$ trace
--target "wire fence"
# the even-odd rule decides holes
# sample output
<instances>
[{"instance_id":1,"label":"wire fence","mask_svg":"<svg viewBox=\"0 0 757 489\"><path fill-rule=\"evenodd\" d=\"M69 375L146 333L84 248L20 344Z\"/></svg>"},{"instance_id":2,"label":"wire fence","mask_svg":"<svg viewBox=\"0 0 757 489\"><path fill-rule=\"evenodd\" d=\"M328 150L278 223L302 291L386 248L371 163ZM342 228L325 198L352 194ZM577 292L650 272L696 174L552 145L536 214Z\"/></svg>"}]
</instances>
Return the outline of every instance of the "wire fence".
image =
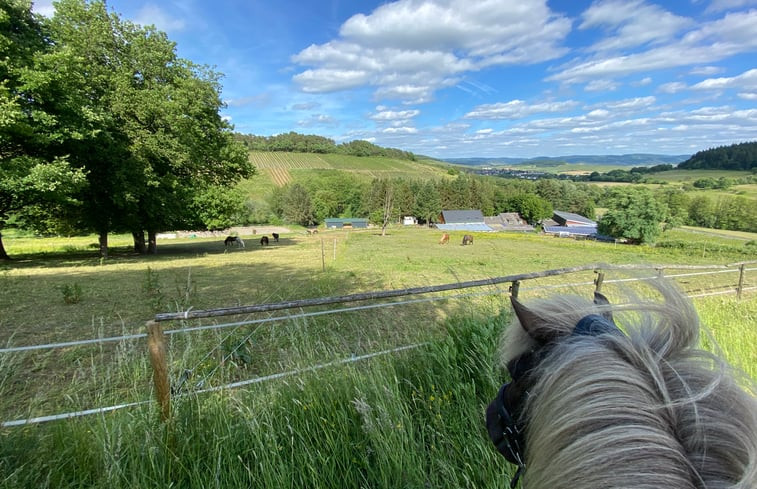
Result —
<instances>
[{"instance_id":1,"label":"wire fence","mask_svg":"<svg viewBox=\"0 0 757 489\"><path fill-rule=\"evenodd\" d=\"M746 282L747 272L757 271L757 268L746 268L757 260L726 265L617 265L595 264L440 285L370 292L340 296L298 300L209 310L189 310L177 313L158 313L150 323L203 318L214 318L235 315L298 309L299 313L165 330L159 327L161 335L175 335L208 330L234 329L223 339L227 339L240 327L283 321L432 302L505 294L516 296L523 291L536 292L556 289L592 286L599 290L603 285L642 281L662 277L678 281L689 278L725 274L739 274L736 283L729 282L704 289L700 287L683 291L690 297L701 297L735 293L740 299L744 292L756 291L757 287ZM215 369L199 381L190 392L182 391L189 373L197 368L199 363L191 369L186 369L174 387L172 395L176 397L226 390L292 376L419 348L427 344L422 342L349 357L306 367L205 388L205 381L214 374ZM150 399L110 406L1 422L3 428L81 417L150 404ZM150 337L145 333L44 344L0 348L0 354L139 340ZM301 308L309 307L391 299L467 289L489 287L482 291L397 300L306 312ZM520 287L521 282L593 271L597 276L591 281L542 284L532 287ZM654 271L654 275L609 279L605 280L604 273L610 271ZM222 340L201 359L200 363L220 347ZM225 359L234 352L233 348L223 355ZM250 333L237 344L242 345L249 337ZM664 273L671 270L682 271L686 273Z\"/></svg>"}]
</instances>

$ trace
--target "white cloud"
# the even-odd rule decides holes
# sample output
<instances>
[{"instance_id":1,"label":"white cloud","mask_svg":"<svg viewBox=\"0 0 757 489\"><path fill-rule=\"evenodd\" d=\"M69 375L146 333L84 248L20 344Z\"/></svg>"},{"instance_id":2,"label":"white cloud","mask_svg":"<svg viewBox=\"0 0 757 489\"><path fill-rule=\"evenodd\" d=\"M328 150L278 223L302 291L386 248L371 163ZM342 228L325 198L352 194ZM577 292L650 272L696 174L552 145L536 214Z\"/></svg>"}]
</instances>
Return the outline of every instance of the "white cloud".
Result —
<instances>
[{"instance_id":1,"label":"white cloud","mask_svg":"<svg viewBox=\"0 0 757 489\"><path fill-rule=\"evenodd\" d=\"M153 25L158 29L165 32L178 32L185 28L185 21L181 19L172 17L157 5L151 4L146 4L139 10L134 19L134 22L141 25Z\"/></svg>"},{"instance_id":2,"label":"white cloud","mask_svg":"<svg viewBox=\"0 0 757 489\"><path fill-rule=\"evenodd\" d=\"M605 79L606 80L593 80L588 83L584 88L584 90L590 92L609 91L613 91L618 88L618 84L614 81Z\"/></svg>"},{"instance_id":3,"label":"white cloud","mask_svg":"<svg viewBox=\"0 0 757 489\"><path fill-rule=\"evenodd\" d=\"M518 99L507 102L480 105L476 107L471 111L464 115L464 119L507 119L512 120L521 119L539 113L550 113L566 111L577 106L577 102L570 100L562 102L547 102L530 105L523 101Z\"/></svg>"},{"instance_id":4,"label":"white cloud","mask_svg":"<svg viewBox=\"0 0 757 489\"><path fill-rule=\"evenodd\" d=\"M437 89L458 84L462 74L490 66L508 64L533 64L557 58L566 51L559 45L570 31L570 19L551 13L544 0L525 2L518 0L484 0L473 2L466 0L400 0L380 6L368 15L356 14L341 26L339 38L320 45L312 45L292 57L294 63L311 67L293 77L305 92L318 93L338 91L364 86L374 86L376 99L398 99L420 103L430 101ZM491 87L468 82L479 90L489 92Z\"/></svg>"},{"instance_id":5,"label":"white cloud","mask_svg":"<svg viewBox=\"0 0 757 489\"><path fill-rule=\"evenodd\" d=\"M738 97L745 100L756 101L757 101L757 92L753 92L755 93L738 93Z\"/></svg>"},{"instance_id":6,"label":"white cloud","mask_svg":"<svg viewBox=\"0 0 757 489\"><path fill-rule=\"evenodd\" d=\"M751 69L737 76L733 77L710 78L696 84L691 87L692 89L699 90L719 90L729 88L735 88L740 90L749 89L757 90L757 69Z\"/></svg>"},{"instance_id":7,"label":"white cloud","mask_svg":"<svg viewBox=\"0 0 757 489\"><path fill-rule=\"evenodd\" d=\"M330 116L322 114L318 114L297 122L297 125L301 127L326 126L332 126L337 124L337 120Z\"/></svg>"},{"instance_id":8,"label":"white cloud","mask_svg":"<svg viewBox=\"0 0 757 489\"><path fill-rule=\"evenodd\" d=\"M603 104L606 108L612 111L621 111L643 109L648 108L656 102L656 98L653 96L649 96L645 97L641 97L610 102Z\"/></svg>"},{"instance_id":9,"label":"white cloud","mask_svg":"<svg viewBox=\"0 0 757 489\"><path fill-rule=\"evenodd\" d=\"M599 53L591 59L574 61L566 64L555 74L550 76L546 80L568 83L581 83L593 80L625 76L632 74L691 65L707 64L738 54L750 52L757 48L757 10L726 14L722 19L701 24L696 28L686 33L678 40L645 50L624 52L608 55Z\"/></svg>"},{"instance_id":10,"label":"white cloud","mask_svg":"<svg viewBox=\"0 0 757 489\"><path fill-rule=\"evenodd\" d=\"M612 30L614 34L593 45L591 49L595 51L604 51L622 49L640 45L661 43L671 39L684 28L693 24L692 20L672 14L658 6L649 4L641 0L611 0L596 2L582 14L583 21L579 28L584 29L596 27Z\"/></svg>"},{"instance_id":11,"label":"white cloud","mask_svg":"<svg viewBox=\"0 0 757 489\"><path fill-rule=\"evenodd\" d=\"M418 133L418 129L414 127L390 127L382 130L381 132L387 134L414 134Z\"/></svg>"},{"instance_id":12,"label":"white cloud","mask_svg":"<svg viewBox=\"0 0 757 489\"><path fill-rule=\"evenodd\" d=\"M663 84L658 87L658 91L662 93L673 94L677 93L686 89L687 85L681 82L672 82Z\"/></svg>"},{"instance_id":13,"label":"white cloud","mask_svg":"<svg viewBox=\"0 0 757 489\"><path fill-rule=\"evenodd\" d=\"M693 68L689 73L693 75L708 76L714 75L723 71L723 67L711 66L704 66L698 67Z\"/></svg>"},{"instance_id":14,"label":"white cloud","mask_svg":"<svg viewBox=\"0 0 757 489\"><path fill-rule=\"evenodd\" d=\"M420 114L419 110L391 111L392 110L382 110L370 116L370 118L376 121L386 122L399 121L405 121L415 117Z\"/></svg>"},{"instance_id":15,"label":"white cloud","mask_svg":"<svg viewBox=\"0 0 757 489\"><path fill-rule=\"evenodd\" d=\"M712 0L711 4L708 6L706 11L711 12L718 12L731 9L736 8L744 7L752 5L757 5L757 0Z\"/></svg>"}]
</instances>

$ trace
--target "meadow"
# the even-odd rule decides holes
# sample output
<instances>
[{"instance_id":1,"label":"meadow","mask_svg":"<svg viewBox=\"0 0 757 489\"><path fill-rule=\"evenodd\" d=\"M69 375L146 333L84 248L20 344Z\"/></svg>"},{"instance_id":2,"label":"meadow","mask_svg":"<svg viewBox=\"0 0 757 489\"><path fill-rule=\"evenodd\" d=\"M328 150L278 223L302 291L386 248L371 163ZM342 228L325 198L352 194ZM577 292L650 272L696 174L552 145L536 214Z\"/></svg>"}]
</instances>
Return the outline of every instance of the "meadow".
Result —
<instances>
[{"instance_id":1,"label":"meadow","mask_svg":"<svg viewBox=\"0 0 757 489\"><path fill-rule=\"evenodd\" d=\"M0 411L3 421L124 403L149 401L126 409L69 420L0 429L0 487L132 487L151 486L204 487L504 487L512 471L489 445L482 419L483 408L504 378L494 358L496 339L509 319L506 284L467 291L483 295L462 297L462 292L442 294L440 300L312 316L302 313L327 312L327 307L168 323L164 328L177 330L216 324L226 328L170 335L168 360L174 387L179 387L183 371L193 372L174 399L172 421L161 425L151 396L151 371L143 339L0 355ZM295 226L276 243L261 248L250 235L246 249L225 249L220 238L160 240L158 256L133 255L128 236L111 236L111 258L99 260L91 236L63 239L8 236L5 245L15 259L0 268L0 339L4 347L143 333L145 323L157 313L225 307L467 281L594 263L621 264L727 264L755 258L754 248L745 244L757 236L721 237L678 230L667 233L657 246L629 246L519 234L476 234L473 246L460 246L461 233L453 233L450 245L438 245L439 231L418 227L392 227L384 238L376 230L324 231L311 237ZM748 291L740 302L731 294L695 299L695 305L725 354L751 377L757 379L757 294ZM521 298L562 290L555 287L571 282L581 294L590 294L594 272L523 282ZM677 278L682 288L694 294L705 293L735 282L737 273ZM282 375L237 389L198 394L192 391L229 382ZM368 355L409 346L413 348L354 361ZM746 286L757 286L757 274L750 272ZM607 277L608 296L618 293Z\"/></svg>"}]
</instances>

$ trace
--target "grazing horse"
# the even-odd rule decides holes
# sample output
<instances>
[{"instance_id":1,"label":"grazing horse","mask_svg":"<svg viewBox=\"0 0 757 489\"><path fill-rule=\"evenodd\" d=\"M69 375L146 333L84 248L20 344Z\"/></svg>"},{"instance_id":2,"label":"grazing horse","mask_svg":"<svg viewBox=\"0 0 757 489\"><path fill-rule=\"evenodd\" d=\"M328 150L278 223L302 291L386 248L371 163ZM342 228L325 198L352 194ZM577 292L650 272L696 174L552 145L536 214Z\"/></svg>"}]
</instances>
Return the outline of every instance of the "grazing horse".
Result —
<instances>
[{"instance_id":1,"label":"grazing horse","mask_svg":"<svg viewBox=\"0 0 757 489\"><path fill-rule=\"evenodd\" d=\"M600 489L609 488L740 489L757 488L757 384L732 368L718 355L698 348L700 324L692 304L668 282L657 280L649 282L663 301L638 300L619 306L611 306L605 297L596 293L594 303L578 297L564 296L536 301L527 306L513 298L514 322L503 334L499 353L511 376L486 410L486 423L490 437L504 458L518 466L510 487L522 476L525 489Z\"/></svg>"},{"instance_id":2,"label":"grazing horse","mask_svg":"<svg viewBox=\"0 0 757 489\"><path fill-rule=\"evenodd\" d=\"M274 241L275 242L279 242L279 234L274 232L272 234Z\"/></svg>"},{"instance_id":3,"label":"grazing horse","mask_svg":"<svg viewBox=\"0 0 757 489\"><path fill-rule=\"evenodd\" d=\"M473 243L473 238L471 235L467 235L467 234L463 236L462 244L463 246L468 245Z\"/></svg>"},{"instance_id":4,"label":"grazing horse","mask_svg":"<svg viewBox=\"0 0 757 489\"><path fill-rule=\"evenodd\" d=\"M261 246L265 246L269 244L269 238L266 236L262 236L260 240L260 242Z\"/></svg>"},{"instance_id":5,"label":"grazing horse","mask_svg":"<svg viewBox=\"0 0 757 489\"><path fill-rule=\"evenodd\" d=\"M233 236L229 236L224 240L224 244L226 248L227 248L235 244L239 247L244 248L245 248L245 246L244 242L241 237Z\"/></svg>"},{"instance_id":6,"label":"grazing horse","mask_svg":"<svg viewBox=\"0 0 757 489\"><path fill-rule=\"evenodd\" d=\"M444 244L448 243L450 239L450 235L446 233L444 233L441 238L439 242L439 244Z\"/></svg>"},{"instance_id":7,"label":"grazing horse","mask_svg":"<svg viewBox=\"0 0 757 489\"><path fill-rule=\"evenodd\" d=\"M315 228L309 228L307 229L306 230L308 234L308 235L317 234L318 232L319 231Z\"/></svg>"}]
</instances>

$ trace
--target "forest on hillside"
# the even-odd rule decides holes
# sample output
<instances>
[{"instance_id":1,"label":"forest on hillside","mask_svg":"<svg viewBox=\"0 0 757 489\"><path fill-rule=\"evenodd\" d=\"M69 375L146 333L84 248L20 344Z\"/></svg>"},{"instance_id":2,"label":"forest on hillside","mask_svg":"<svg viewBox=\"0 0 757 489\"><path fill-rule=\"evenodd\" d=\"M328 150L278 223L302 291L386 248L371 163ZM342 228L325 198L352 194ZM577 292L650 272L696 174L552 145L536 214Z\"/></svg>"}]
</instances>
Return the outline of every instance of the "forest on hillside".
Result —
<instances>
[{"instance_id":1,"label":"forest on hillside","mask_svg":"<svg viewBox=\"0 0 757 489\"><path fill-rule=\"evenodd\" d=\"M243 144L251 151L272 151L327 154L326 153L342 154L361 157L374 156L380 156L413 161L417 158L412 152L404 151L399 149L382 147L364 140L358 140L337 144L331 139L322 136L301 134L291 131L287 133L269 136L263 136L235 133L234 138Z\"/></svg>"},{"instance_id":2,"label":"forest on hillside","mask_svg":"<svg viewBox=\"0 0 757 489\"><path fill-rule=\"evenodd\" d=\"M712 169L757 171L757 142L746 142L732 145L718 147L698 152L689 159L677 165L677 169Z\"/></svg>"}]
</instances>

